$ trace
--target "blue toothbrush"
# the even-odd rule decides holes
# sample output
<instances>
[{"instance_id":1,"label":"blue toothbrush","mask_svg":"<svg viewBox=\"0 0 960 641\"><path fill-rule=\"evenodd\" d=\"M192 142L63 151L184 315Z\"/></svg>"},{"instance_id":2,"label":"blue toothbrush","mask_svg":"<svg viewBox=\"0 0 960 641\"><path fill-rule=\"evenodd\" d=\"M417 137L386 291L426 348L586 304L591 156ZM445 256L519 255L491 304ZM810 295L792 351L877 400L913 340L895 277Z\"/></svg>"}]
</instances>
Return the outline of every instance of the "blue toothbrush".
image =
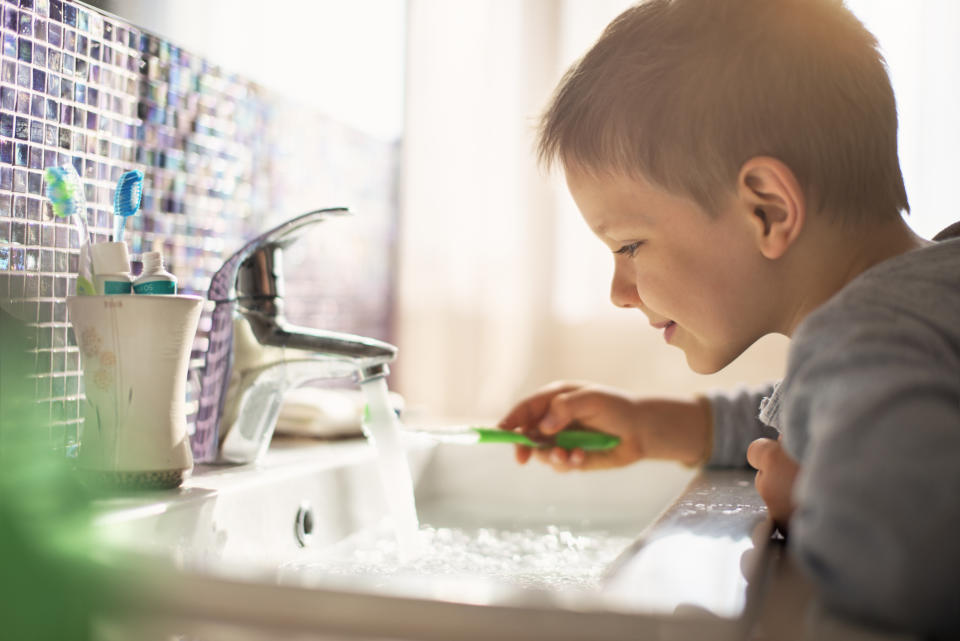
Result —
<instances>
[{"instance_id":1,"label":"blue toothbrush","mask_svg":"<svg viewBox=\"0 0 960 641\"><path fill-rule=\"evenodd\" d=\"M122 242L127 217L134 215L139 209L141 201L144 173L139 170L130 170L121 175L116 188L114 202L114 212L115 216L113 242Z\"/></svg>"}]
</instances>

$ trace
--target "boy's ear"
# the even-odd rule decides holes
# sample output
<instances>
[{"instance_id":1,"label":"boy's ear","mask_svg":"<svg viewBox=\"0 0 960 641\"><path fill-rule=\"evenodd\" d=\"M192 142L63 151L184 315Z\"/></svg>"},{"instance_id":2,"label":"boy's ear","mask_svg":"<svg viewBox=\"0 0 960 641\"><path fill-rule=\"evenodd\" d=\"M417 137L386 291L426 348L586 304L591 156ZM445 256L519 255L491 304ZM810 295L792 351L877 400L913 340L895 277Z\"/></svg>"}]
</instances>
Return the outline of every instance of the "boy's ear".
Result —
<instances>
[{"instance_id":1,"label":"boy's ear","mask_svg":"<svg viewBox=\"0 0 960 641\"><path fill-rule=\"evenodd\" d=\"M804 194L792 170L780 160L772 157L760 156L749 159L742 167L737 178L737 195L743 209L750 218L750 223L754 229L757 243L762 254L769 259L777 259L783 256L798 236L805 223L806 212Z\"/></svg>"}]
</instances>

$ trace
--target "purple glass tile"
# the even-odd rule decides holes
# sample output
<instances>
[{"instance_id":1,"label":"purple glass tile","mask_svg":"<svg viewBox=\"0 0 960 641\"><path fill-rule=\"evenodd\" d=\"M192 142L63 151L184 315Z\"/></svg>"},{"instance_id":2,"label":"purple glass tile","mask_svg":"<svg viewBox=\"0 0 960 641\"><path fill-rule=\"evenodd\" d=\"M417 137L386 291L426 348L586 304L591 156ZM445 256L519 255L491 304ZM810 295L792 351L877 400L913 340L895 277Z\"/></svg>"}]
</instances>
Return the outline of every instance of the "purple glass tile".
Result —
<instances>
[{"instance_id":1,"label":"purple glass tile","mask_svg":"<svg viewBox=\"0 0 960 641\"><path fill-rule=\"evenodd\" d=\"M37 94L33 94L30 98L31 105L30 112L34 117L42 118L44 113L44 96Z\"/></svg>"},{"instance_id":2,"label":"purple glass tile","mask_svg":"<svg viewBox=\"0 0 960 641\"><path fill-rule=\"evenodd\" d=\"M31 83L31 70L28 64L17 64L17 84L25 88L29 88Z\"/></svg>"},{"instance_id":3,"label":"purple glass tile","mask_svg":"<svg viewBox=\"0 0 960 641\"><path fill-rule=\"evenodd\" d=\"M14 142L7 140L0 140L0 162L7 164L12 164L13 160L13 150Z\"/></svg>"},{"instance_id":4,"label":"purple glass tile","mask_svg":"<svg viewBox=\"0 0 960 641\"><path fill-rule=\"evenodd\" d=\"M3 29L9 32L17 32L18 26L19 12L11 7L7 7L4 12L3 17Z\"/></svg>"},{"instance_id":5,"label":"purple glass tile","mask_svg":"<svg viewBox=\"0 0 960 641\"><path fill-rule=\"evenodd\" d=\"M37 195L42 195L42 176L40 172L36 171L32 171L28 173L28 192ZM28 216L31 216L31 211L33 214L33 218L39 221L39 208L38 201L32 198L28 203Z\"/></svg>"},{"instance_id":6,"label":"purple glass tile","mask_svg":"<svg viewBox=\"0 0 960 641\"><path fill-rule=\"evenodd\" d=\"M48 120L56 120L59 113L59 104L56 100L49 98L44 98L44 117Z\"/></svg>"},{"instance_id":7,"label":"purple glass tile","mask_svg":"<svg viewBox=\"0 0 960 641\"><path fill-rule=\"evenodd\" d=\"M20 0L19 4L21 8L29 9L33 9L34 7L34 1L32 0Z\"/></svg>"},{"instance_id":8,"label":"purple glass tile","mask_svg":"<svg viewBox=\"0 0 960 641\"><path fill-rule=\"evenodd\" d=\"M45 67L47 63L46 62L46 54L47 50L45 46L38 44L34 44L33 56L33 60L34 64L38 66Z\"/></svg>"},{"instance_id":9,"label":"purple glass tile","mask_svg":"<svg viewBox=\"0 0 960 641\"><path fill-rule=\"evenodd\" d=\"M60 84L61 89L60 93L60 97L66 99L73 100L73 82L65 78L62 78Z\"/></svg>"},{"instance_id":10,"label":"purple glass tile","mask_svg":"<svg viewBox=\"0 0 960 641\"><path fill-rule=\"evenodd\" d=\"M78 79L85 80L87 79L88 64L86 60L78 59L76 61L76 66L75 75Z\"/></svg>"},{"instance_id":11,"label":"purple glass tile","mask_svg":"<svg viewBox=\"0 0 960 641\"><path fill-rule=\"evenodd\" d=\"M61 0L50 0L49 7L49 16L52 20L61 21L62 19L63 8L63 4Z\"/></svg>"},{"instance_id":12,"label":"purple glass tile","mask_svg":"<svg viewBox=\"0 0 960 641\"><path fill-rule=\"evenodd\" d=\"M33 69L33 80L32 87L34 91L38 91L43 92L46 90L46 73L40 69Z\"/></svg>"},{"instance_id":13,"label":"purple glass tile","mask_svg":"<svg viewBox=\"0 0 960 641\"><path fill-rule=\"evenodd\" d=\"M30 94L25 91L17 91L17 101L16 112L27 115L30 113Z\"/></svg>"},{"instance_id":14,"label":"purple glass tile","mask_svg":"<svg viewBox=\"0 0 960 641\"><path fill-rule=\"evenodd\" d=\"M4 33L3 38L2 49L3 55L9 58L16 58L18 49L16 37L11 33Z\"/></svg>"},{"instance_id":15,"label":"purple glass tile","mask_svg":"<svg viewBox=\"0 0 960 641\"><path fill-rule=\"evenodd\" d=\"M56 145L58 136L58 130L56 126L52 124L46 124L45 127L44 144L50 146ZM56 152L52 151L45 151L45 166L51 166L56 164ZM48 154L52 156L52 158L48 156Z\"/></svg>"},{"instance_id":16,"label":"purple glass tile","mask_svg":"<svg viewBox=\"0 0 960 641\"><path fill-rule=\"evenodd\" d=\"M48 74L48 88L47 93L52 96L59 97L61 89L60 90L61 81L60 77L55 74Z\"/></svg>"},{"instance_id":17,"label":"purple glass tile","mask_svg":"<svg viewBox=\"0 0 960 641\"><path fill-rule=\"evenodd\" d=\"M98 118L96 113L92 111L87 113L86 124L87 128L91 130L96 130L97 126L97 118Z\"/></svg>"},{"instance_id":18,"label":"purple glass tile","mask_svg":"<svg viewBox=\"0 0 960 641\"><path fill-rule=\"evenodd\" d=\"M67 28L64 32L64 50L71 52L75 52L76 46L77 35L75 31Z\"/></svg>"},{"instance_id":19,"label":"purple glass tile","mask_svg":"<svg viewBox=\"0 0 960 641\"><path fill-rule=\"evenodd\" d=\"M15 168L13 172L13 192L22 193L26 192L27 185L26 174L26 170L17 169Z\"/></svg>"},{"instance_id":20,"label":"purple glass tile","mask_svg":"<svg viewBox=\"0 0 960 641\"><path fill-rule=\"evenodd\" d=\"M29 167L32 169L44 169L43 160L43 150L38 147L31 147L30 152Z\"/></svg>"},{"instance_id":21,"label":"purple glass tile","mask_svg":"<svg viewBox=\"0 0 960 641\"><path fill-rule=\"evenodd\" d=\"M30 141L37 144L43 144L43 122L38 120L34 120L30 122Z\"/></svg>"},{"instance_id":22,"label":"purple glass tile","mask_svg":"<svg viewBox=\"0 0 960 641\"><path fill-rule=\"evenodd\" d=\"M64 125L71 125L73 122L74 107L73 107L65 103L61 105L60 123Z\"/></svg>"},{"instance_id":23,"label":"purple glass tile","mask_svg":"<svg viewBox=\"0 0 960 641\"><path fill-rule=\"evenodd\" d=\"M62 55L61 68L64 74L72 74L75 72L76 64L76 60L73 54L65 53Z\"/></svg>"},{"instance_id":24,"label":"purple glass tile","mask_svg":"<svg viewBox=\"0 0 960 641\"><path fill-rule=\"evenodd\" d=\"M18 34L26 36L33 36L32 21L32 17L30 13L26 12L20 12L19 21Z\"/></svg>"},{"instance_id":25,"label":"purple glass tile","mask_svg":"<svg viewBox=\"0 0 960 641\"><path fill-rule=\"evenodd\" d=\"M39 41L46 41L46 21L41 18L35 18L33 24L33 30L35 39Z\"/></svg>"},{"instance_id":26,"label":"purple glass tile","mask_svg":"<svg viewBox=\"0 0 960 641\"><path fill-rule=\"evenodd\" d=\"M79 103L84 103L86 94L86 84L78 82L75 85L75 101Z\"/></svg>"},{"instance_id":27,"label":"purple glass tile","mask_svg":"<svg viewBox=\"0 0 960 641\"><path fill-rule=\"evenodd\" d=\"M64 149L70 149L70 131L64 127L59 128L59 146Z\"/></svg>"},{"instance_id":28,"label":"purple glass tile","mask_svg":"<svg viewBox=\"0 0 960 641\"><path fill-rule=\"evenodd\" d=\"M57 152L50 150L44 150L43 166L46 168L56 165L57 159ZM47 125L46 130L48 138L52 126ZM55 142L55 126L53 129L54 133L53 139ZM52 142L46 142L49 145L54 143Z\"/></svg>"},{"instance_id":29,"label":"purple glass tile","mask_svg":"<svg viewBox=\"0 0 960 641\"><path fill-rule=\"evenodd\" d=\"M77 48L77 53L80 55L86 56L88 52L88 45L89 41L86 35L78 35Z\"/></svg>"},{"instance_id":30,"label":"purple glass tile","mask_svg":"<svg viewBox=\"0 0 960 641\"><path fill-rule=\"evenodd\" d=\"M9 191L12 189L13 183L13 170L9 167L0 167L0 188ZM12 153L11 158L12 160Z\"/></svg>"},{"instance_id":31,"label":"purple glass tile","mask_svg":"<svg viewBox=\"0 0 960 641\"><path fill-rule=\"evenodd\" d=\"M62 47L62 26L50 23L47 28L47 40L50 45L56 47Z\"/></svg>"},{"instance_id":32,"label":"purple glass tile","mask_svg":"<svg viewBox=\"0 0 960 641\"><path fill-rule=\"evenodd\" d=\"M70 26L77 27L77 8L73 5L66 2L63 6L63 22Z\"/></svg>"},{"instance_id":33,"label":"purple glass tile","mask_svg":"<svg viewBox=\"0 0 960 641\"><path fill-rule=\"evenodd\" d=\"M59 73L62 69L62 54L59 50L55 50L51 48L48 52L47 61L47 66L50 71Z\"/></svg>"},{"instance_id":34,"label":"purple glass tile","mask_svg":"<svg viewBox=\"0 0 960 641\"><path fill-rule=\"evenodd\" d=\"M90 42L89 54L90 58L94 60L99 60L100 58L101 44L95 40Z\"/></svg>"},{"instance_id":35,"label":"purple glass tile","mask_svg":"<svg viewBox=\"0 0 960 641\"><path fill-rule=\"evenodd\" d=\"M114 24L108 20L104 20L103 27L103 37L105 41L112 41L114 36Z\"/></svg>"},{"instance_id":36,"label":"purple glass tile","mask_svg":"<svg viewBox=\"0 0 960 641\"><path fill-rule=\"evenodd\" d=\"M11 84L15 82L16 72L15 63L11 60L3 60L0 64L0 77L3 81ZM4 91L8 88L4 87Z\"/></svg>"},{"instance_id":37,"label":"purple glass tile","mask_svg":"<svg viewBox=\"0 0 960 641\"><path fill-rule=\"evenodd\" d=\"M0 113L0 136L13 137L14 127L14 117L11 113Z\"/></svg>"},{"instance_id":38,"label":"purple glass tile","mask_svg":"<svg viewBox=\"0 0 960 641\"><path fill-rule=\"evenodd\" d=\"M10 253L10 261L8 269L16 271L23 271L25 268L25 258L23 249L17 248L11 248Z\"/></svg>"}]
</instances>

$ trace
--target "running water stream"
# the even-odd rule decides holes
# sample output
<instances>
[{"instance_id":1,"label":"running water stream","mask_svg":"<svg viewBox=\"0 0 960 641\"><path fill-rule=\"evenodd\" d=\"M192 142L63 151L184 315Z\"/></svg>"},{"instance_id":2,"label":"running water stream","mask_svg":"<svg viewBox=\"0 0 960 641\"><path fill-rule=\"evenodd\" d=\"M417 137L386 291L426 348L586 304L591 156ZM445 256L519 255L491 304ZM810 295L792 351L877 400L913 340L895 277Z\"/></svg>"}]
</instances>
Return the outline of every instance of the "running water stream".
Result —
<instances>
[{"instance_id":1,"label":"running water stream","mask_svg":"<svg viewBox=\"0 0 960 641\"><path fill-rule=\"evenodd\" d=\"M364 422L364 428L377 451L377 463L385 495L395 527L399 556L405 559L415 558L421 551L418 520L410 471L402 438L400 422L389 402L388 390L385 378L381 376L363 381L361 385L367 405L367 415Z\"/></svg>"}]
</instances>

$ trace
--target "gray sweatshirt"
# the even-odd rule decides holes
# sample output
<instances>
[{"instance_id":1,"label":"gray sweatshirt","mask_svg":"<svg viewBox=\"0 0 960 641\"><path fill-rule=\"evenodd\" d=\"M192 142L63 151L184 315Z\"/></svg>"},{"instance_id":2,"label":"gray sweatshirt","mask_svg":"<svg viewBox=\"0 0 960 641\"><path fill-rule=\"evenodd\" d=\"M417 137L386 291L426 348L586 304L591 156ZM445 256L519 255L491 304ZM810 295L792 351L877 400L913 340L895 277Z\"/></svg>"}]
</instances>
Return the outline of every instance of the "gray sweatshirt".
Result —
<instances>
[{"instance_id":1,"label":"gray sweatshirt","mask_svg":"<svg viewBox=\"0 0 960 641\"><path fill-rule=\"evenodd\" d=\"M790 524L789 547L828 605L878 622L948 638L960 638L960 328L960 239L953 239L895 257L866 270L803 321L794 333L784 380L776 385L711 397L714 414L713 465L745 465L745 449L754 438L782 436L784 449L803 466L793 493L797 508Z\"/></svg>"}]
</instances>

